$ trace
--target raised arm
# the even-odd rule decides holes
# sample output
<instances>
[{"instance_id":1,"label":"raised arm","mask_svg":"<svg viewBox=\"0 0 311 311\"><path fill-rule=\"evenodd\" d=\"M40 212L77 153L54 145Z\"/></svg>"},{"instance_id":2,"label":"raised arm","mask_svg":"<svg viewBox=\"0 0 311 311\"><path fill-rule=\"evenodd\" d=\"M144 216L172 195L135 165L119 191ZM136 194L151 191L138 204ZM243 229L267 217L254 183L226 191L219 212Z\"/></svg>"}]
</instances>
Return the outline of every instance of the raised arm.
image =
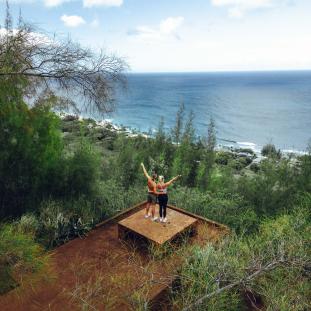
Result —
<instances>
[{"instance_id":1,"label":"raised arm","mask_svg":"<svg viewBox=\"0 0 311 311\"><path fill-rule=\"evenodd\" d=\"M143 170L144 174L146 177L146 178L151 179L151 178L148 174L145 168L143 163L141 163L141 166Z\"/></svg>"},{"instance_id":2,"label":"raised arm","mask_svg":"<svg viewBox=\"0 0 311 311\"><path fill-rule=\"evenodd\" d=\"M169 181L165 183L165 185L166 187L170 185L182 176L180 175L177 176L173 178Z\"/></svg>"}]
</instances>

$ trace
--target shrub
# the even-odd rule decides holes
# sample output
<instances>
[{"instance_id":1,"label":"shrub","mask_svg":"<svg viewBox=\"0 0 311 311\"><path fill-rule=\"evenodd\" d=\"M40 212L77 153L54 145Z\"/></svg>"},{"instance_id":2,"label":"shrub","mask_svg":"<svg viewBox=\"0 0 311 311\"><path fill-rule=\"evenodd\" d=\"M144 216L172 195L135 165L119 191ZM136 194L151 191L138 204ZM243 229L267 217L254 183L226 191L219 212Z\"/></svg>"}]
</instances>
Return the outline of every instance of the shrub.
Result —
<instances>
[{"instance_id":1,"label":"shrub","mask_svg":"<svg viewBox=\"0 0 311 311\"><path fill-rule=\"evenodd\" d=\"M225 151L218 151L216 154L215 162L218 164L222 165L226 165L232 160L236 158L236 156L233 152Z\"/></svg>"},{"instance_id":2,"label":"shrub","mask_svg":"<svg viewBox=\"0 0 311 311\"><path fill-rule=\"evenodd\" d=\"M100 158L98 154L92 146L87 141L83 140L74 153L73 157L68 160L67 193L71 196L77 196L81 195L92 196L96 193L98 180L100 175Z\"/></svg>"},{"instance_id":3,"label":"shrub","mask_svg":"<svg viewBox=\"0 0 311 311\"><path fill-rule=\"evenodd\" d=\"M121 184L117 182L113 179L100 183L100 191L101 195L97 197L97 202L101 208L101 218L103 219L111 216L127 208L144 200L146 196L142 185L133 185L126 190Z\"/></svg>"},{"instance_id":4,"label":"shrub","mask_svg":"<svg viewBox=\"0 0 311 311\"><path fill-rule=\"evenodd\" d=\"M43 199L49 198L51 197L57 200L61 200L78 198L83 195L88 196L91 200L97 194L99 181L101 172L101 166L100 155L90 143L85 139L80 139L79 143L70 154L63 154L62 156L52 169L50 169L46 178L42 183L41 187L43 195Z\"/></svg>"},{"instance_id":5,"label":"shrub","mask_svg":"<svg viewBox=\"0 0 311 311\"><path fill-rule=\"evenodd\" d=\"M252 149L248 148L239 148L235 149L235 152L246 153L251 154L249 155L254 155L255 153Z\"/></svg>"},{"instance_id":6,"label":"shrub","mask_svg":"<svg viewBox=\"0 0 311 311\"><path fill-rule=\"evenodd\" d=\"M257 173L260 169L260 165L257 163L252 163L250 166L250 170L251 170L255 173Z\"/></svg>"},{"instance_id":7,"label":"shrub","mask_svg":"<svg viewBox=\"0 0 311 311\"><path fill-rule=\"evenodd\" d=\"M48 257L40 246L34 242L34 237L30 234L23 232L22 228L13 224L8 224L0 226L0 294L6 292L14 287L28 276L46 269L48 265Z\"/></svg>"},{"instance_id":8,"label":"shrub","mask_svg":"<svg viewBox=\"0 0 311 311\"><path fill-rule=\"evenodd\" d=\"M243 198L238 195L225 194L220 192L212 194L213 193L204 193L196 189L191 189L184 187L178 187L171 192L170 197L170 203L194 213L210 219L227 225L232 229L238 232L252 232L256 230L258 221L256 213L243 201Z\"/></svg>"},{"instance_id":9,"label":"shrub","mask_svg":"<svg viewBox=\"0 0 311 311\"><path fill-rule=\"evenodd\" d=\"M210 175L209 182L208 180L207 190L210 192L214 193L223 192L232 193L234 190L233 186L235 181L234 182L234 177L232 173L232 169L230 167L226 166L218 166L213 169Z\"/></svg>"},{"instance_id":10,"label":"shrub","mask_svg":"<svg viewBox=\"0 0 311 311\"><path fill-rule=\"evenodd\" d=\"M310 287L305 270L309 262L307 241L310 237L309 225L308 220L310 211L299 208L291 215L284 215L275 219L266 220L260 226L258 235L240 237L233 235L227 237L216 245L208 245L204 247L197 247L187 261L180 273L181 291L174 303L182 309L202 297L209 295L197 308L197 310L243 310L246 306L242 295L246 285L248 291L256 295L260 295L266 309L273 310L275 306L282 306L282 310L304 310L308 304L308 294ZM227 290L219 291L220 287L224 289L227 285Z\"/></svg>"},{"instance_id":11,"label":"shrub","mask_svg":"<svg viewBox=\"0 0 311 311\"><path fill-rule=\"evenodd\" d=\"M274 144L267 144L262 148L261 153L264 156L273 157L279 159L280 159L282 155L280 150L281 149L277 150Z\"/></svg>"},{"instance_id":12,"label":"shrub","mask_svg":"<svg viewBox=\"0 0 311 311\"><path fill-rule=\"evenodd\" d=\"M26 214L22 216L19 221L16 222L17 230L22 233L31 235L31 236L35 237L39 229L40 225L38 220L34 214Z\"/></svg>"},{"instance_id":13,"label":"shrub","mask_svg":"<svg viewBox=\"0 0 311 311\"><path fill-rule=\"evenodd\" d=\"M67 205L59 201L45 201L41 203L41 208L39 216L39 220L40 226L38 234L38 238L43 245L50 248L64 243L73 238L78 236L82 236L93 227L93 215L86 215L89 217L83 217L82 213L76 213L73 208L76 202L67 202L66 201ZM69 204L71 208L68 207Z\"/></svg>"},{"instance_id":14,"label":"shrub","mask_svg":"<svg viewBox=\"0 0 311 311\"><path fill-rule=\"evenodd\" d=\"M268 159L261 162L259 172L252 177L244 176L238 179L236 183L237 187L236 191L245 199L246 204L254 207L256 214L261 216L264 215L268 216L277 214L283 211L293 203L296 193L301 190L296 186L297 171L292 168L288 160L282 160L277 164L274 159Z\"/></svg>"},{"instance_id":15,"label":"shrub","mask_svg":"<svg viewBox=\"0 0 311 311\"><path fill-rule=\"evenodd\" d=\"M230 167L231 167L237 171L239 171L241 170L251 163L253 161L250 158L246 157L239 157L229 162Z\"/></svg>"},{"instance_id":16,"label":"shrub","mask_svg":"<svg viewBox=\"0 0 311 311\"><path fill-rule=\"evenodd\" d=\"M14 103L0 102L1 107L0 120L0 134L0 173L1 177L0 182L0 217L19 216L28 209L37 207L37 202L42 198L42 185L47 177L49 172L59 160L62 150L62 145L60 133L58 128L59 124L59 119L45 107L36 107L30 108L21 100Z\"/></svg>"}]
</instances>

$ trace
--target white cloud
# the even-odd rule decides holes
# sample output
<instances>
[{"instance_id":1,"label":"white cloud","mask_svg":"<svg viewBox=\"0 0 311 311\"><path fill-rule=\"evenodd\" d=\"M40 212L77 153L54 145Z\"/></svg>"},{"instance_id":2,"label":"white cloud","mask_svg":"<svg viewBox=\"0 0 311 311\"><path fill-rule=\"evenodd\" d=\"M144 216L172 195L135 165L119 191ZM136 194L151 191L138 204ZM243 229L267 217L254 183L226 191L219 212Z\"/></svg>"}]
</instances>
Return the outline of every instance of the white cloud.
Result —
<instances>
[{"instance_id":1,"label":"white cloud","mask_svg":"<svg viewBox=\"0 0 311 311\"><path fill-rule=\"evenodd\" d=\"M20 4L25 3L25 4L36 3L41 3L41 2L47 7L55 7L59 6L64 3L73 1L75 0L10 0L10 3L16 3Z\"/></svg>"},{"instance_id":2,"label":"white cloud","mask_svg":"<svg viewBox=\"0 0 311 311\"><path fill-rule=\"evenodd\" d=\"M84 19L80 16L73 15L69 16L67 15L63 15L62 17L61 15L61 20L64 22L65 26L70 27L77 27L81 25L86 23Z\"/></svg>"},{"instance_id":3,"label":"white cloud","mask_svg":"<svg viewBox=\"0 0 311 311\"><path fill-rule=\"evenodd\" d=\"M101 6L111 7L113 6L118 7L122 5L123 4L123 0L83 0L83 3L84 7L88 7Z\"/></svg>"},{"instance_id":4,"label":"white cloud","mask_svg":"<svg viewBox=\"0 0 311 311\"><path fill-rule=\"evenodd\" d=\"M247 12L259 9L264 9L276 7L290 2L287 0L211 0L212 5L220 7L224 7L228 8L228 15L231 17L236 18L240 18L244 16Z\"/></svg>"},{"instance_id":5,"label":"white cloud","mask_svg":"<svg viewBox=\"0 0 311 311\"><path fill-rule=\"evenodd\" d=\"M97 6L112 7L118 7L122 6L123 2L123 0L83 0L83 6L88 8ZM78 1L76 0L10 0L10 2L15 3L28 3L43 2L46 7L55 7L59 6L64 3L69 2Z\"/></svg>"},{"instance_id":6,"label":"white cloud","mask_svg":"<svg viewBox=\"0 0 311 311\"><path fill-rule=\"evenodd\" d=\"M177 17L169 17L164 20L161 21L159 25L155 27L145 26L138 26L135 30L127 32L129 36L130 35L138 37L141 39L146 40L157 40L162 39L169 36L174 36L179 39L177 32L178 28L183 24L184 19L181 15Z\"/></svg>"}]
</instances>

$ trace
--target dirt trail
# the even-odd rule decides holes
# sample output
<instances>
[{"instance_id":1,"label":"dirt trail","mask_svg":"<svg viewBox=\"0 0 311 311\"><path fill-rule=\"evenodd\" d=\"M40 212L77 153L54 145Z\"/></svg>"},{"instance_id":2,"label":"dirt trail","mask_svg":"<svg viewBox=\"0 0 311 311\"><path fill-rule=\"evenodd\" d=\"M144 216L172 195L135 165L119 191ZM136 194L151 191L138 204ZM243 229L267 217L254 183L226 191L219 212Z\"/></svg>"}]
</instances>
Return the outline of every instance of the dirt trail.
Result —
<instances>
[{"instance_id":1,"label":"dirt trail","mask_svg":"<svg viewBox=\"0 0 311 311\"><path fill-rule=\"evenodd\" d=\"M41 279L33 286L25 285L0 297L0 311L39 311L47 310L51 311L82 310L82 306L87 306L86 310L134 310L144 297L154 298L171 282L177 268L181 262L181 258L177 256L170 256L157 258L155 252L153 257L145 250L138 249L135 243L126 243L118 238L117 223L108 223L90 232L85 238L73 240L55 249L52 255L51 273ZM212 225L200 224L198 228L198 234L191 239L190 243L203 244L207 241L217 239L223 232L219 229Z\"/></svg>"}]
</instances>

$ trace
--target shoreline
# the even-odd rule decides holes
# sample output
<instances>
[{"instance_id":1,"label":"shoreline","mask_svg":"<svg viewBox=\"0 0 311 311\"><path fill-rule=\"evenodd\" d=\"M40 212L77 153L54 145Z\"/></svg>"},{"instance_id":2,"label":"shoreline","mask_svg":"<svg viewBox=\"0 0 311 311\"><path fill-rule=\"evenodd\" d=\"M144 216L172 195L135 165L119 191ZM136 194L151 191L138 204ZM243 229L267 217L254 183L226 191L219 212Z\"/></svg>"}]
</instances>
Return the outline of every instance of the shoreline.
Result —
<instances>
[{"instance_id":1,"label":"shoreline","mask_svg":"<svg viewBox=\"0 0 311 311\"><path fill-rule=\"evenodd\" d=\"M149 133L142 131L140 131L135 128L121 124L114 123L111 119L108 118L100 120L99 121L93 118L89 117L82 117L81 115L77 115L69 113L62 112L60 113L55 113L64 121L68 120L91 121L87 126L89 128L100 128L112 131L118 133L125 133L127 137L136 137L141 136L145 138L153 138L154 136ZM252 150L253 154L256 155L256 158L266 158L261 155L261 150L263 146L258 145L252 142L240 142L232 140L221 138L216 138L217 144L215 150L218 151L227 151L237 153L239 152L239 150L247 149ZM300 150L290 149L280 149L283 157L295 157L305 155L309 152ZM218 141L228 142L223 144ZM157 132L154 129L152 132L153 133Z\"/></svg>"}]
</instances>

